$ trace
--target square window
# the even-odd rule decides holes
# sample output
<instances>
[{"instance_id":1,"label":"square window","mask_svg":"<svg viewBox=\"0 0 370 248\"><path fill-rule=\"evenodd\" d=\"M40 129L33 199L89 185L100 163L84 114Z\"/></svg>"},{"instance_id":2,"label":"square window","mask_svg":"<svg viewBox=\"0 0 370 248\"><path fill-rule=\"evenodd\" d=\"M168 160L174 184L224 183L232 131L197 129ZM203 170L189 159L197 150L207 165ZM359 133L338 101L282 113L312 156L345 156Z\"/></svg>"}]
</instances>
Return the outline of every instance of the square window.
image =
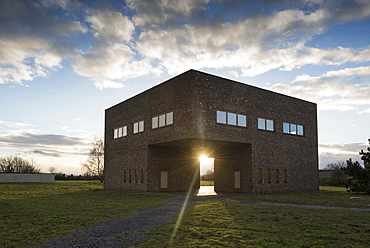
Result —
<instances>
[{"instance_id":1,"label":"square window","mask_svg":"<svg viewBox=\"0 0 370 248\"><path fill-rule=\"evenodd\" d=\"M133 128L133 132L134 134L139 132L139 123L134 123Z\"/></svg>"},{"instance_id":2,"label":"square window","mask_svg":"<svg viewBox=\"0 0 370 248\"><path fill-rule=\"evenodd\" d=\"M152 119L152 129L158 128L158 116L154 117Z\"/></svg>"},{"instance_id":3,"label":"square window","mask_svg":"<svg viewBox=\"0 0 370 248\"><path fill-rule=\"evenodd\" d=\"M266 120L266 126L267 124L266 130L270 131L274 131L274 125L273 120Z\"/></svg>"},{"instance_id":4,"label":"square window","mask_svg":"<svg viewBox=\"0 0 370 248\"><path fill-rule=\"evenodd\" d=\"M144 121L140 121L139 124L139 132L143 132L144 130Z\"/></svg>"},{"instance_id":5,"label":"square window","mask_svg":"<svg viewBox=\"0 0 370 248\"><path fill-rule=\"evenodd\" d=\"M121 129L123 129L122 135L125 136L127 136L127 126L125 126Z\"/></svg>"},{"instance_id":6,"label":"square window","mask_svg":"<svg viewBox=\"0 0 370 248\"><path fill-rule=\"evenodd\" d=\"M297 125L297 134L303 136L304 135L303 126L301 125Z\"/></svg>"},{"instance_id":7,"label":"square window","mask_svg":"<svg viewBox=\"0 0 370 248\"><path fill-rule=\"evenodd\" d=\"M289 133L289 129L290 125L289 123L283 123L283 133Z\"/></svg>"},{"instance_id":8,"label":"square window","mask_svg":"<svg viewBox=\"0 0 370 248\"><path fill-rule=\"evenodd\" d=\"M238 114L238 126L246 127L246 117L247 116L243 115Z\"/></svg>"},{"instance_id":9,"label":"square window","mask_svg":"<svg viewBox=\"0 0 370 248\"><path fill-rule=\"evenodd\" d=\"M122 137L122 130L123 132L122 128L123 127L119 128L118 129L118 137Z\"/></svg>"},{"instance_id":10,"label":"square window","mask_svg":"<svg viewBox=\"0 0 370 248\"><path fill-rule=\"evenodd\" d=\"M159 117L159 127L165 126L165 114L161 115Z\"/></svg>"},{"instance_id":11,"label":"square window","mask_svg":"<svg viewBox=\"0 0 370 248\"><path fill-rule=\"evenodd\" d=\"M296 132L297 126L294 124L290 124L290 134L296 134Z\"/></svg>"},{"instance_id":12,"label":"square window","mask_svg":"<svg viewBox=\"0 0 370 248\"><path fill-rule=\"evenodd\" d=\"M236 125L236 114L234 113L228 113L228 117L227 121L228 123L226 124L232 125Z\"/></svg>"},{"instance_id":13,"label":"square window","mask_svg":"<svg viewBox=\"0 0 370 248\"><path fill-rule=\"evenodd\" d=\"M114 129L114 139L118 138L118 129Z\"/></svg>"},{"instance_id":14,"label":"square window","mask_svg":"<svg viewBox=\"0 0 370 248\"><path fill-rule=\"evenodd\" d=\"M264 129L266 129L265 124L265 119L259 118L258 118L258 129L266 130Z\"/></svg>"},{"instance_id":15,"label":"square window","mask_svg":"<svg viewBox=\"0 0 370 248\"><path fill-rule=\"evenodd\" d=\"M222 111L217 111L217 123L226 124L226 112Z\"/></svg>"}]
</instances>

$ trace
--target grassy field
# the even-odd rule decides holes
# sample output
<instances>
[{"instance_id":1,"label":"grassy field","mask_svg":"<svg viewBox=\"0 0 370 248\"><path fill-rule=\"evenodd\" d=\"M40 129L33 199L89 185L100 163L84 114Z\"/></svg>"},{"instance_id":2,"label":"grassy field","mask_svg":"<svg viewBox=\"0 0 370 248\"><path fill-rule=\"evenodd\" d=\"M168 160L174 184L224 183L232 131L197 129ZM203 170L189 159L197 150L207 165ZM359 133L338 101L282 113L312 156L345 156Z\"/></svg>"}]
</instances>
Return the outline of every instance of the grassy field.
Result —
<instances>
[{"instance_id":1,"label":"grassy field","mask_svg":"<svg viewBox=\"0 0 370 248\"><path fill-rule=\"evenodd\" d=\"M200 186L214 186L214 181L200 181Z\"/></svg>"},{"instance_id":2,"label":"grassy field","mask_svg":"<svg viewBox=\"0 0 370 248\"><path fill-rule=\"evenodd\" d=\"M357 208L370 208L370 195L366 195L361 193L348 193L344 187L320 186L320 191L297 192L289 193L262 194L254 195L248 195L233 197L234 200L249 201L273 202L278 203L283 203L298 204L307 205L330 206L344 207ZM363 199L351 199L351 197L360 197Z\"/></svg>"},{"instance_id":3,"label":"grassy field","mask_svg":"<svg viewBox=\"0 0 370 248\"><path fill-rule=\"evenodd\" d=\"M188 208L175 237L171 240L175 219L172 224L165 225L153 231L148 240L137 245L136 247L337 247L369 247L370 241L370 212L343 210L311 209L287 207L207 201L201 204ZM144 193L132 193L116 191L103 191L100 182L76 181L58 181L53 184L0 184L0 234L0 247L24 247L48 240L53 237L70 233L75 230L93 225L105 220L129 214L136 209L153 206L171 197L167 195ZM259 201L328 206L370 208L370 196L361 194L346 193L344 188L328 187L320 187L321 191L309 192L259 195L243 195L232 198L236 200ZM353 196L362 197L362 199L349 199Z\"/></svg>"},{"instance_id":4,"label":"grassy field","mask_svg":"<svg viewBox=\"0 0 370 248\"><path fill-rule=\"evenodd\" d=\"M0 242L0 247L23 247L48 240L52 237L70 233L77 229L84 228L115 217L127 215L140 208L153 206L162 202L170 197L165 195L138 193L132 193L117 191L106 191L102 189L102 184L96 181L57 181L54 183L49 183L37 184L33 183L9 184L0 184L0 230L1 235Z\"/></svg>"},{"instance_id":5,"label":"grassy field","mask_svg":"<svg viewBox=\"0 0 370 248\"><path fill-rule=\"evenodd\" d=\"M369 247L370 241L370 212L361 211L319 209L313 209L273 206L268 206L252 204L239 204L220 202L206 202L188 209L174 239L170 240L174 228L174 224L162 226L159 230L155 230L149 240L134 247L336 247ZM240 196L232 198L238 200L269 201L271 202L350 207L369 207L370 201L370 196L346 193L344 188L324 187L322 191L280 194ZM360 196L364 199L348 199L352 196Z\"/></svg>"}]
</instances>

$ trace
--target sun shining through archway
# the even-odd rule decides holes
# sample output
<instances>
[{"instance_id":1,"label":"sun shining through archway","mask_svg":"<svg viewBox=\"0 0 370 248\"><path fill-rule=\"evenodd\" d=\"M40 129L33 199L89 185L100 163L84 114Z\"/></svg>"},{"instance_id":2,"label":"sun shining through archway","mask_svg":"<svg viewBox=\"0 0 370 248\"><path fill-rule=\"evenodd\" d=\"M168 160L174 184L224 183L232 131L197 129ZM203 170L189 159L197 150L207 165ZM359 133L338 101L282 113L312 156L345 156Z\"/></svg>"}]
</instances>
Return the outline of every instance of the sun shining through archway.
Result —
<instances>
[{"instance_id":1,"label":"sun shining through archway","mask_svg":"<svg viewBox=\"0 0 370 248\"><path fill-rule=\"evenodd\" d=\"M216 194L214 190L214 158L209 158L207 155L203 154L199 156L200 166L200 172L201 184L197 195L200 196L212 195L216 195Z\"/></svg>"}]
</instances>

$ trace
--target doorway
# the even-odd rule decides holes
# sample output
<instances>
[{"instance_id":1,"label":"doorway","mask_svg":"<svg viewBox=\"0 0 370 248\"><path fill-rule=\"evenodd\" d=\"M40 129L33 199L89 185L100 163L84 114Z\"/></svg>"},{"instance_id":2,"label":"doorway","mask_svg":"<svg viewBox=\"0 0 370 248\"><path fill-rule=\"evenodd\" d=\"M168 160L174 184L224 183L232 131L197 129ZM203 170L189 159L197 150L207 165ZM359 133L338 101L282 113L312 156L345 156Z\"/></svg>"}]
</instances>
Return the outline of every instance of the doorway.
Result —
<instances>
[{"instance_id":1,"label":"doorway","mask_svg":"<svg viewBox=\"0 0 370 248\"><path fill-rule=\"evenodd\" d=\"M203 195L201 196L210 195L217 195L215 191L214 190L214 158L210 158L206 155L202 154L199 158L200 166L200 187L197 196Z\"/></svg>"}]
</instances>

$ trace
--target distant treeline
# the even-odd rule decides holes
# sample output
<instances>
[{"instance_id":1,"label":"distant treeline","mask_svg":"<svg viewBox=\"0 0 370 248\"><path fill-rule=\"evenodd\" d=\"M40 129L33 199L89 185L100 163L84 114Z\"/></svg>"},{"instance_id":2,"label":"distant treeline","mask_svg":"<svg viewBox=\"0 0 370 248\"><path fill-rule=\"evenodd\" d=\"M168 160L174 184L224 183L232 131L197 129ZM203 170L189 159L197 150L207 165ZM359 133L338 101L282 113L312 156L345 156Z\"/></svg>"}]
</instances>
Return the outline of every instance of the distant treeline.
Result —
<instances>
[{"instance_id":1,"label":"distant treeline","mask_svg":"<svg viewBox=\"0 0 370 248\"><path fill-rule=\"evenodd\" d=\"M98 176L84 175L80 175L76 176L72 174L71 175L67 175L63 173L56 173L55 176L55 180L100 180L100 177Z\"/></svg>"}]
</instances>

